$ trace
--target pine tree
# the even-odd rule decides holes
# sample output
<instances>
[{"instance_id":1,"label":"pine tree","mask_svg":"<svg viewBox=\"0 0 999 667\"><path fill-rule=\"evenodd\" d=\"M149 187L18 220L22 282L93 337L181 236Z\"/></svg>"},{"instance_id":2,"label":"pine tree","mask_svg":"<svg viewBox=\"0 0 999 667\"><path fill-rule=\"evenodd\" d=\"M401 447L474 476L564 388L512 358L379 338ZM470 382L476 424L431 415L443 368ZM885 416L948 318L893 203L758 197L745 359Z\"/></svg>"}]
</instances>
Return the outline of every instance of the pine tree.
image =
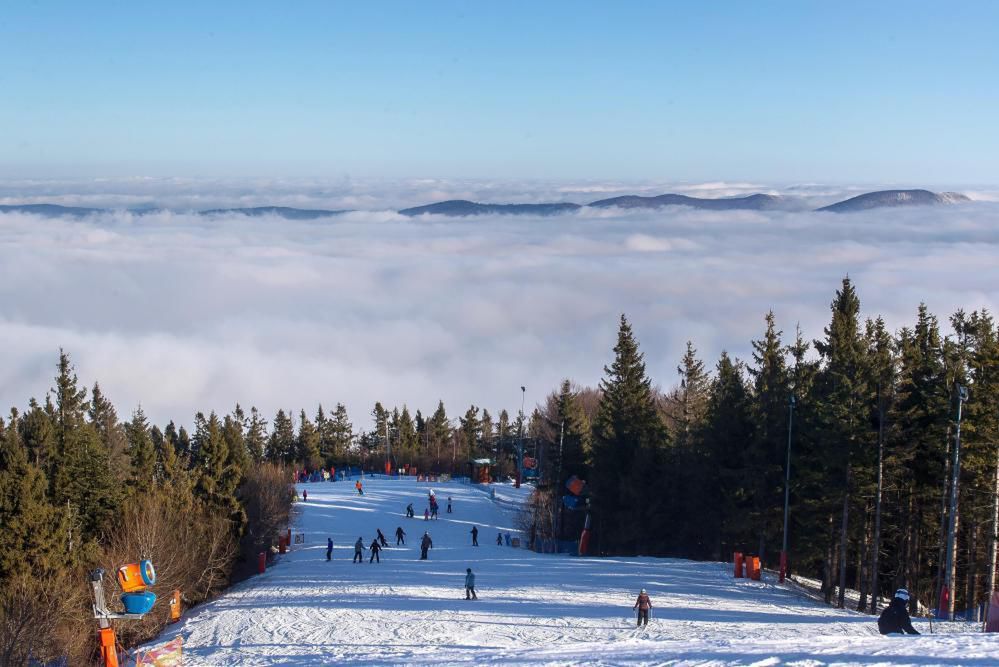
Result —
<instances>
[{"instance_id":1,"label":"pine tree","mask_svg":"<svg viewBox=\"0 0 999 667\"><path fill-rule=\"evenodd\" d=\"M148 421L140 404L133 413L132 419L125 428L131 465L130 486L140 491L146 491L153 482L155 462L155 451L150 433Z\"/></svg>"},{"instance_id":2,"label":"pine tree","mask_svg":"<svg viewBox=\"0 0 999 667\"><path fill-rule=\"evenodd\" d=\"M461 440L463 448L463 452L464 460L457 460L457 465L463 468L465 463L473 460L478 457L478 444L481 432L480 429L479 408L472 404L460 420Z\"/></svg>"},{"instance_id":3,"label":"pine tree","mask_svg":"<svg viewBox=\"0 0 999 667\"><path fill-rule=\"evenodd\" d=\"M259 463L263 460L265 447L267 446L266 420L261 417L257 408L251 406L251 411L249 419L246 425L245 443L247 451L251 464Z\"/></svg>"},{"instance_id":4,"label":"pine tree","mask_svg":"<svg viewBox=\"0 0 999 667\"><path fill-rule=\"evenodd\" d=\"M226 443L228 459L227 465L231 472L241 483L245 473L250 468L250 456L247 448L244 430L247 422L246 416L240 405L237 403L231 415L227 415L223 420L222 431L223 437Z\"/></svg>"},{"instance_id":5,"label":"pine tree","mask_svg":"<svg viewBox=\"0 0 999 667\"><path fill-rule=\"evenodd\" d=\"M604 369L605 376L600 385L603 395L594 427L592 485L597 537L602 551L622 553L650 553L655 551L659 540L665 539L648 520L661 516L665 509L661 505L658 485L664 473L662 466L666 437L665 430L658 413L650 381L646 374L644 361L627 319L621 316L614 362Z\"/></svg>"},{"instance_id":6,"label":"pine tree","mask_svg":"<svg viewBox=\"0 0 999 667\"><path fill-rule=\"evenodd\" d=\"M292 421L283 409L279 409L273 421L273 428L270 439L267 455L268 460L275 463L288 462L293 460L296 448L296 438Z\"/></svg>"},{"instance_id":7,"label":"pine tree","mask_svg":"<svg viewBox=\"0 0 999 667\"><path fill-rule=\"evenodd\" d=\"M348 451L354 439L353 426L349 420L347 412L344 404L338 403L333 415L331 428L332 448L331 454L333 461L327 461L328 464L340 460Z\"/></svg>"},{"instance_id":8,"label":"pine tree","mask_svg":"<svg viewBox=\"0 0 999 667\"><path fill-rule=\"evenodd\" d=\"M319 468L322 464L319 447L320 437L315 427L308 418L304 409L300 411L300 422L299 433L297 443L297 452L296 457L307 470L313 471Z\"/></svg>"},{"instance_id":9,"label":"pine tree","mask_svg":"<svg viewBox=\"0 0 999 667\"><path fill-rule=\"evenodd\" d=\"M7 428L0 418L0 584L16 573L32 574L38 578L67 566L69 554L69 525L64 512L50 503L47 497L47 485L42 471L28 460L27 451L19 438L15 417Z\"/></svg>"}]
</instances>

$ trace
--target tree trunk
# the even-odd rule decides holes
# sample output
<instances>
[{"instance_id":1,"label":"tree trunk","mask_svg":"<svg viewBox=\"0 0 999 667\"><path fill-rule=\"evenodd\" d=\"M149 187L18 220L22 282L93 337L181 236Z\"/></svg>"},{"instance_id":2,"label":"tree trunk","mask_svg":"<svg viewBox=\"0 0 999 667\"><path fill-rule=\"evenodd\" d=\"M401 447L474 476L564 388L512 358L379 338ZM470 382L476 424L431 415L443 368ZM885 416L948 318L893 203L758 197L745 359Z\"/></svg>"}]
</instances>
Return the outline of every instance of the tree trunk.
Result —
<instances>
[{"instance_id":1,"label":"tree trunk","mask_svg":"<svg viewBox=\"0 0 999 667\"><path fill-rule=\"evenodd\" d=\"M848 534L849 505L850 497L851 475L851 467L848 461L846 468L846 476L843 497L842 517L840 535L839 574L839 587L837 603L837 607L841 608L845 608L845 599L847 564Z\"/></svg>"},{"instance_id":2,"label":"tree trunk","mask_svg":"<svg viewBox=\"0 0 999 667\"><path fill-rule=\"evenodd\" d=\"M832 603L833 591L833 578L835 554L834 519L833 515L829 513L828 518L827 550L823 572L823 587L824 599L827 604Z\"/></svg>"},{"instance_id":3,"label":"tree trunk","mask_svg":"<svg viewBox=\"0 0 999 667\"><path fill-rule=\"evenodd\" d=\"M954 522L955 537L949 575L949 579L952 583L953 590L949 591L949 595L947 611L948 618L953 618L957 585L956 584L956 566L958 546L956 537L959 533L960 527L960 510L956 507Z\"/></svg>"},{"instance_id":4,"label":"tree trunk","mask_svg":"<svg viewBox=\"0 0 999 667\"><path fill-rule=\"evenodd\" d=\"M966 572L966 584L965 603L970 615L968 621L978 621L977 616L974 615L977 604L976 593L977 585L977 561L976 557L977 541L977 531L978 525L973 517L968 523L969 536L968 537L968 562Z\"/></svg>"},{"instance_id":5,"label":"tree trunk","mask_svg":"<svg viewBox=\"0 0 999 667\"><path fill-rule=\"evenodd\" d=\"M864 522L863 539L857 550L856 579L855 585L860 594L857 611L864 612L867 607L868 580L865 576L865 558L868 552L871 536L870 504L868 502L864 516Z\"/></svg>"},{"instance_id":6,"label":"tree trunk","mask_svg":"<svg viewBox=\"0 0 999 667\"><path fill-rule=\"evenodd\" d=\"M881 388L879 384L878 407L879 411L878 444L877 485L875 500L874 529L871 546L870 585L871 600L870 605L870 614L878 614L879 576L879 563L881 528L881 518L883 487L885 411L881 395Z\"/></svg>"}]
</instances>

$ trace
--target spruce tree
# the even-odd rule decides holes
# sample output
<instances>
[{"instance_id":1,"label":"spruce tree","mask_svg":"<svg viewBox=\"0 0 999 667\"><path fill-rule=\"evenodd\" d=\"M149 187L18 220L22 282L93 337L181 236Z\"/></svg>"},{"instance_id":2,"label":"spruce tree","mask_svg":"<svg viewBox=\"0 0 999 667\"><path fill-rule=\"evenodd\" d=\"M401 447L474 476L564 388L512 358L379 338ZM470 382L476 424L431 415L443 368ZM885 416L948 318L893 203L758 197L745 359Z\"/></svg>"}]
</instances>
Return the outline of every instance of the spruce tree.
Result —
<instances>
[{"instance_id":1,"label":"spruce tree","mask_svg":"<svg viewBox=\"0 0 999 667\"><path fill-rule=\"evenodd\" d=\"M296 451L296 439L293 422L283 409L279 409L273 421L273 428L270 439L267 455L268 460L277 463L293 461Z\"/></svg>"},{"instance_id":2,"label":"spruce tree","mask_svg":"<svg viewBox=\"0 0 999 667\"><path fill-rule=\"evenodd\" d=\"M332 448L331 453L332 461L327 461L327 463L332 463L338 461L346 455L354 439L353 426L349 420L348 415L344 404L338 403L333 415L331 428Z\"/></svg>"},{"instance_id":3,"label":"spruce tree","mask_svg":"<svg viewBox=\"0 0 999 667\"><path fill-rule=\"evenodd\" d=\"M150 433L148 421L140 404L135 410L132 417L125 430L128 444L128 449L131 465L131 473L129 477L129 485L141 492L147 491L153 482L155 462L155 451Z\"/></svg>"},{"instance_id":4,"label":"spruce tree","mask_svg":"<svg viewBox=\"0 0 999 667\"><path fill-rule=\"evenodd\" d=\"M251 463L253 464L261 462L264 457L264 452L267 445L266 420L262 418L257 408L251 406L251 411L250 416L246 424L245 435L245 442L248 455Z\"/></svg>"},{"instance_id":5,"label":"spruce tree","mask_svg":"<svg viewBox=\"0 0 999 667\"><path fill-rule=\"evenodd\" d=\"M320 440L319 434L303 408L300 412L300 424L297 445L297 450L296 459L301 462L304 468L310 471L318 469L322 464L319 447Z\"/></svg>"},{"instance_id":6,"label":"spruce tree","mask_svg":"<svg viewBox=\"0 0 999 667\"><path fill-rule=\"evenodd\" d=\"M622 314L612 364L604 368L605 376L601 382L602 399L594 426L592 486L597 538L603 552L651 554L656 551L658 532L654 521L668 510L662 505L659 485L664 474L663 462L666 434L657 410L650 380L646 374L644 360L627 319Z\"/></svg>"}]
</instances>

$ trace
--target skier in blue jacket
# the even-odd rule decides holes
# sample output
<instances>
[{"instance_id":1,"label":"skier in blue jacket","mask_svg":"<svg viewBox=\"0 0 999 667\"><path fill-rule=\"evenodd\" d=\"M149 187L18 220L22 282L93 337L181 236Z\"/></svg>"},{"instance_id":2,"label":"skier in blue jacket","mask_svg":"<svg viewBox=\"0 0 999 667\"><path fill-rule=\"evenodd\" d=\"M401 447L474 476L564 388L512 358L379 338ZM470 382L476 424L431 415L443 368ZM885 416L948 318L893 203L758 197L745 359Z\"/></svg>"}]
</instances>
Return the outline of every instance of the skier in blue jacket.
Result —
<instances>
[{"instance_id":1,"label":"skier in blue jacket","mask_svg":"<svg viewBox=\"0 0 999 667\"><path fill-rule=\"evenodd\" d=\"M473 599L477 599L475 588L475 576L470 567L466 571L465 584L466 596L466 600Z\"/></svg>"}]
</instances>

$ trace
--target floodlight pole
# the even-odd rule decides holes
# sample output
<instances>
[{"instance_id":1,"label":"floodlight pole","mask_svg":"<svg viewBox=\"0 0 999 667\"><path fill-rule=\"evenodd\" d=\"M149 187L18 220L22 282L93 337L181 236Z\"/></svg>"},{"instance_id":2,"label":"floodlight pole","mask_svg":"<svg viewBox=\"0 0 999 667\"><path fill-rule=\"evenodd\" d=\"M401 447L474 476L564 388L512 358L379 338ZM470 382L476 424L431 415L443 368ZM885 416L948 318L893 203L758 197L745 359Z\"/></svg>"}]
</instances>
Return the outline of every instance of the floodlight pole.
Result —
<instances>
[{"instance_id":1,"label":"floodlight pole","mask_svg":"<svg viewBox=\"0 0 999 667\"><path fill-rule=\"evenodd\" d=\"M523 446L524 424L525 417L524 414L524 408L526 396L526 387L521 385L522 395L522 405L520 413L519 426L517 469L515 488L520 488L522 480L523 456Z\"/></svg>"},{"instance_id":2,"label":"floodlight pole","mask_svg":"<svg viewBox=\"0 0 999 667\"><path fill-rule=\"evenodd\" d=\"M945 564L945 581L944 585L947 595L947 607L945 611L947 620L954 621L954 595L953 584L954 562L954 550L956 538L956 526L958 503L958 492L960 468L960 441L962 410L962 405L968 398L968 389L962 385L957 385L958 397L958 406L955 443L950 492L948 529Z\"/></svg>"},{"instance_id":3,"label":"floodlight pole","mask_svg":"<svg viewBox=\"0 0 999 667\"><path fill-rule=\"evenodd\" d=\"M785 477L785 488L782 549L780 557L779 581L783 582L786 578L788 566L787 552L788 546L789 497L789 489L790 471L793 417L793 413L796 402L795 396L791 393L789 401L788 440L787 447Z\"/></svg>"}]
</instances>

